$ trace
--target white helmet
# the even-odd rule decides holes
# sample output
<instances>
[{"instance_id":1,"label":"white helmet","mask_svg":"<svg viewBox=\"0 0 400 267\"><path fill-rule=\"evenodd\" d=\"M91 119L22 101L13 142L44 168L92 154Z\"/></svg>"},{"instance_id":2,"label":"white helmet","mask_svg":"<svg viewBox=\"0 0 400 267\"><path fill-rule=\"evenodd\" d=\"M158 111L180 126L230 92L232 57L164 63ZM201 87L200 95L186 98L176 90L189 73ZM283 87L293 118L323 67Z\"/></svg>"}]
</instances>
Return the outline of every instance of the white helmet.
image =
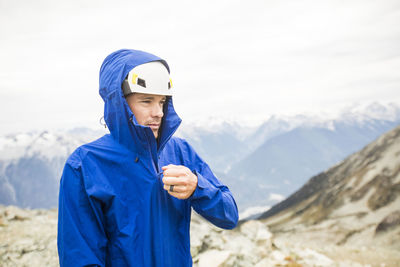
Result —
<instances>
[{"instance_id":1,"label":"white helmet","mask_svg":"<svg viewBox=\"0 0 400 267\"><path fill-rule=\"evenodd\" d=\"M130 71L127 77L123 82L122 87L124 95L125 96L135 92L140 93L162 95L172 96L172 82L169 76L169 73L165 65L158 61L155 61L143 64L137 66Z\"/></svg>"}]
</instances>

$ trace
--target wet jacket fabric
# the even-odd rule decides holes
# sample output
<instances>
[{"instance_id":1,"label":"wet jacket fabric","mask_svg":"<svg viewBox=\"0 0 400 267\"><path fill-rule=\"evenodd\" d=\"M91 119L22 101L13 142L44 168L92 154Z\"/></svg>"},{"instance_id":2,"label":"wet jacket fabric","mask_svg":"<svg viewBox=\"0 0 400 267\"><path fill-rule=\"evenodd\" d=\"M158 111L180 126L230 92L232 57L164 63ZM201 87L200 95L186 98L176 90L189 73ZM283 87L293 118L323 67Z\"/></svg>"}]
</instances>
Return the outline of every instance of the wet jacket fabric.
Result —
<instances>
[{"instance_id":1,"label":"wet jacket fabric","mask_svg":"<svg viewBox=\"0 0 400 267\"><path fill-rule=\"evenodd\" d=\"M160 61L170 70L165 61L151 54L134 50L120 50L113 53L106 58L100 70L100 94L104 101L104 117L110 133L93 142L83 145L73 152L66 162L60 183L58 230L58 249L60 265L73 267L86 266L192 266L189 233L191 213L191 208L215 225L227 229L235 228L238 218L237 207L229 189L216 178L208 166L185 140L172 136L181 122L173 107L172 98L168 97L167 102L164 107L164 115L158 141L149 127L139 125L124 98L121 88L122 81L131 69L138 65L152 61ZM190 198L183 200L172 197L163 188L161 167L169 164L184 165L194 172L198 178L198 186Z\"/></svg>"}]
</instances>

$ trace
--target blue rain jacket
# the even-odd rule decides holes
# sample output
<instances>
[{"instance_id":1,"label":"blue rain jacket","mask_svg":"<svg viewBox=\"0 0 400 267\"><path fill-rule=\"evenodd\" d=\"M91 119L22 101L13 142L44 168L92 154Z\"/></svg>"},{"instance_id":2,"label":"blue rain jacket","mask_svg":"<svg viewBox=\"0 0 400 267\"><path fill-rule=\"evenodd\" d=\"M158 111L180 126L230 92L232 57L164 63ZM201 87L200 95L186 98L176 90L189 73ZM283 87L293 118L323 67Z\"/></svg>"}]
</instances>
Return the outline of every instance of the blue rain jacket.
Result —
<instances>
[{"instance_id":1,"label":"blue rain jacket","mask_svg":"<svg viewBox=\"0 0 400 267\"><path fill-rule=\"evenodd\" d=\"M104 117L110 133L91 143L85 144L74 151L65 164L60 184L58 228L58 249L60 265L73 267L84 266L192 266L189 232L191 215L191 208L215 225L227 229L235 228L238 218L237 207L229 189L216 178L208 166L185 140L172 136L181 122L173 107L172 98L169 97L164 107L164 115L158 141L149 127L139 125L123 96L121 85L128 72L137 65L153 61L160 61L170 70L165 61L153 55L141 51L131 50L120 50L113 53L106 58L100 70L100 94L104 101ZM190 198L183 200L172 197L163 188L161 167L169 164L183 165L192 170L198 177L198 186Z\"/></svg>"}]
</instances>

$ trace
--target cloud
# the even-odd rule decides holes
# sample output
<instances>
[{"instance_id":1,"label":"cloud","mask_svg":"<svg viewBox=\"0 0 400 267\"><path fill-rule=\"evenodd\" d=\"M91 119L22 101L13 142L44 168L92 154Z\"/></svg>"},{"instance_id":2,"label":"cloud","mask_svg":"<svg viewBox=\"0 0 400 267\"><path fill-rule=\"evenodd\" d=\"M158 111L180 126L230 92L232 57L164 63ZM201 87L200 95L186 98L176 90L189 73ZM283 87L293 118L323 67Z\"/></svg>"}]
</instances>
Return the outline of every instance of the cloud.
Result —
<instances>
[{"instance_id":1,"label":"cloud","mask_svg":"<svg viewBox=\"0 0 400 267\"><path fill-rule=\"evenodd\" d=\"M0 1L0 23L8 26L0 28L1 37L0 52L1 94L8 97L2 99L0 110L4 114L11 111L15 114L14 119L22 122L15 130L24 130L36 127L46 127L46 120L55 115L58 119L52 126L62 127L69 121L90 126L94 114L102 115L102 103L97 94L98 71L101 63L107 54L122 47L134 48L148 51L166 58L170 64L176 92L175 103L182 117L188 120L215 115L244 121L249 120L260 121L275 113L296 113L327 109L335 110L354 101L385 101L390 100L400 103L400 75L398 71L400 64L398 48L400 44L400 7L397 1L316 1L213 1L190 2L177 0L137 2L120 0L116 1L72 1L64 2L45 0L32 2L33 1ZM36 112L37 117L26 120L27 110ZM10 117L1 114L1 121L12 123ZM22 105L24 110L13 108ZM20 93L27 99L22 100Z\"/></svg>"}]
</instances>

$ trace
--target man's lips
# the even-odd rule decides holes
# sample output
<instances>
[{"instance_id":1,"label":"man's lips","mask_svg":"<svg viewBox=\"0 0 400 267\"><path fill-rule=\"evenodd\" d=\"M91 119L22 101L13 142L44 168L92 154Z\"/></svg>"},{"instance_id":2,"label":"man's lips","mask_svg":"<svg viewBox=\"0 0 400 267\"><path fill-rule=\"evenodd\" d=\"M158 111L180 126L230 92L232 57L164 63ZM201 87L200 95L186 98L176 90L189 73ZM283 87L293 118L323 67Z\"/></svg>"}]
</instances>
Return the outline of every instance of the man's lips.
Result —
<instances>
[{"instance_id":1,"label":"man's lips","mask_svg":"<svg viewBox=\"0 0 400 267\"><path fill-rule=\"evenodd\" d=\"M158 129L160 127L160 123L149 123L145 125L149 126L151 129Z\"/></svg>"}]
</instances>

